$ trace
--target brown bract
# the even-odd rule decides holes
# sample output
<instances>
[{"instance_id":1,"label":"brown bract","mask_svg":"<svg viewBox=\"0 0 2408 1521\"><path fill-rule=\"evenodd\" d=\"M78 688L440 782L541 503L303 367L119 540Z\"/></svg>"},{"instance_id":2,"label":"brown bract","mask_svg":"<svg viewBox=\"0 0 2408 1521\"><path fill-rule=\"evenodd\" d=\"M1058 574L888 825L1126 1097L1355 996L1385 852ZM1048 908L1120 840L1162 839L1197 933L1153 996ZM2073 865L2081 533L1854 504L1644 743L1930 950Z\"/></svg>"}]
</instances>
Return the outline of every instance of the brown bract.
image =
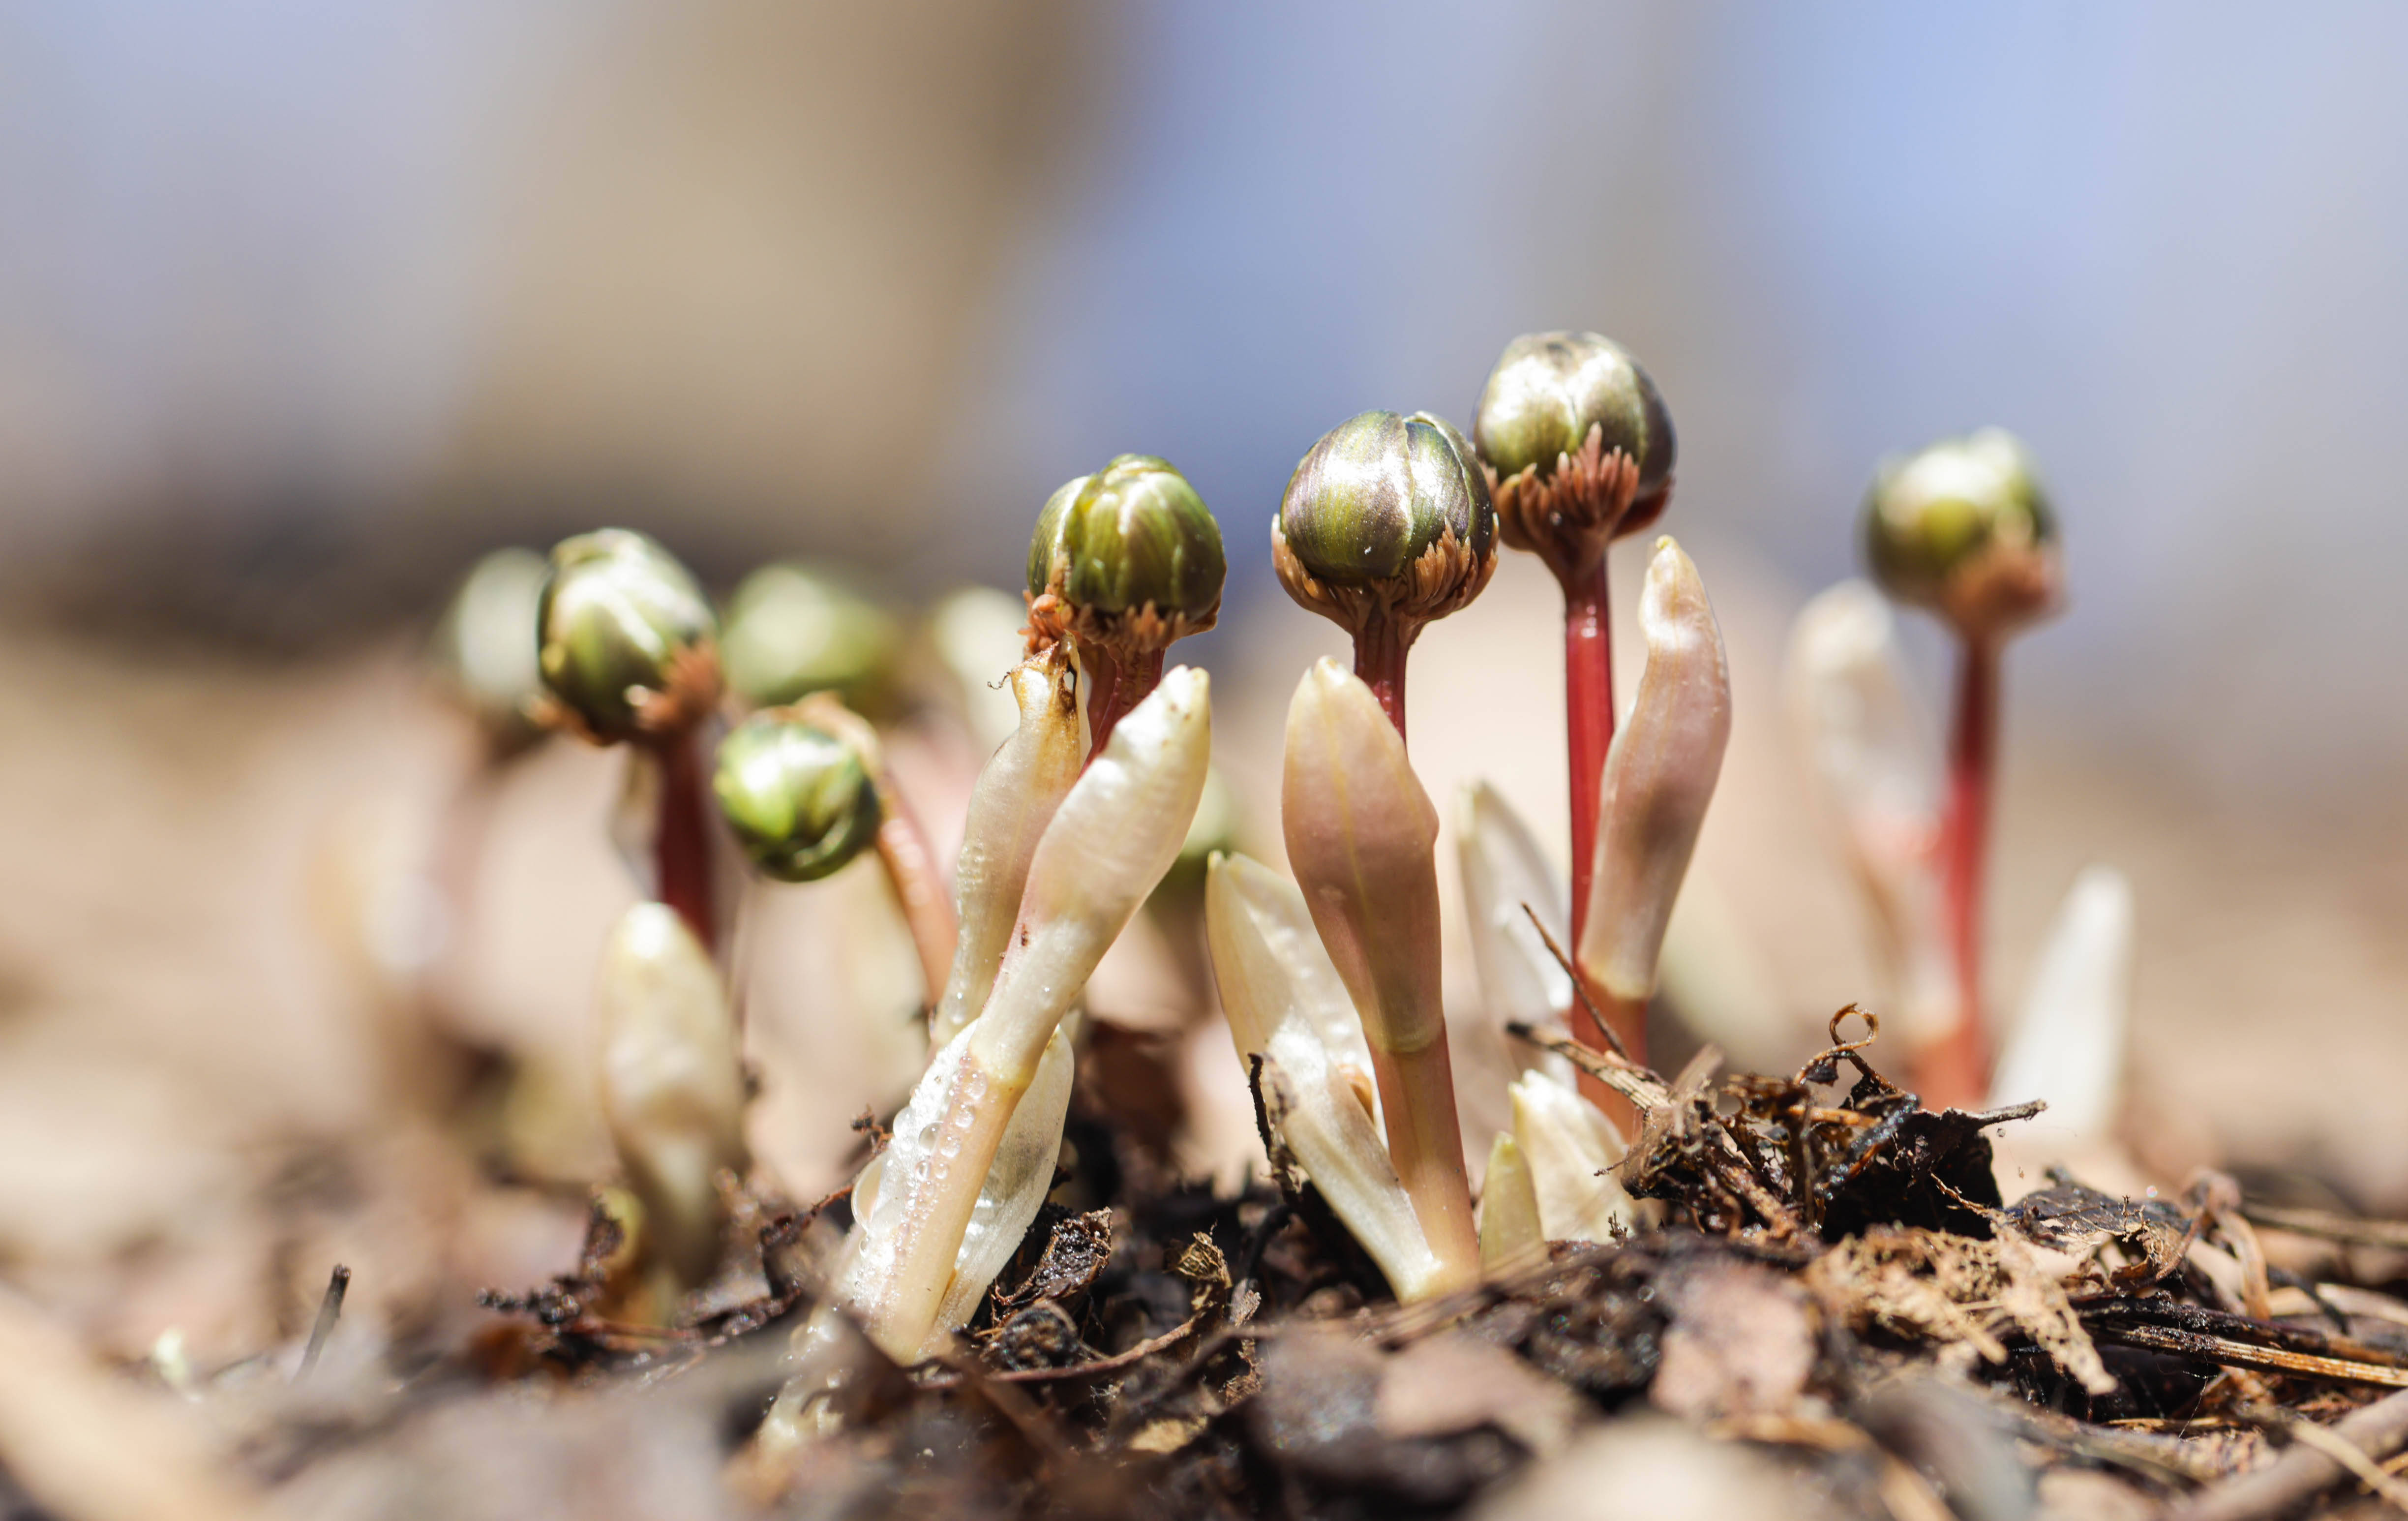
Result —
<instances>
[{"instance_id":1,"label":"brown bract","mask_svg":"<svg viewBox=\"0 0 2408 1521\"><path fill-rule=\"evenodd\" d=\"M632 703L639 737L653 740L668 739L688 731L717 709L724 688L722 667L716 643L707 639L682 649L671 657L666 690L639 688ZM604 747L615 741L594 731L572 709L546 692L529 701L530 714L541 727L575 736L588 743Z\"/></svg>"},{"instance_id":2,"label":"brown bract","mask_svg":"<svg viewBox=\"0 0 2408 1521\"><path fill-rule=\"evenodd\" d=\"M1639 462L1622 450L1604 451L1601 425L1593 423L1578 453L1558 454L1555 469L1542 479L1533 465L1502 481L1484 463L1501 537L1508 546L1538 553L1561 580L1567 581L1593 569L1612 538L1634 533L1655 522L1670 497L1670 482L1643 502L1636 499L1641 473Z\"/></svg>"},{"instance_id":3,"label":"brown bract","mask_svg":"<svg viewBox=\"0 0 2408 1521\"><path fill-rule=\"evenodd\" d=\"M1066 637L1084 645L1098 647L1125 662L1157 653L1181 639L1212 628L1217 619L1219 598L1199 614L1162 613L1152 600L1136 610L1118 613L1073 606L1062 595L1058 576L1044 593L1028 597L1029 620L1025 631L1026 653L1033 656L1056 647Z\"/></svg>"},{"instance_id":4,"label":"brown bract","mask_svg":"<svg viewBox=\"0 0 2408 1521\"><path fill-rule=\"evenodd\" d=\"M2040 546L1995 544L1976 559L1961 566L1948 580L1939 596L1940 610L1951 624L1971 638L1995 635L2050 615L2060 602L2062 583L2061 559L2054 544Z\"/></svg>"},{"instance_id":5,"label":"brown bract","mask_svg":"<svg viewBox=\"0 0 2408 1521\"><path fill-rule=\"evenodd\" d=\"M1408 645L1423 623L1453 613L1479 595L1495 570L1496 555L1478 556L1455 534L1452 525L1397 578L1351 586L1313 576L1290 548L1279 519L1272 522L1273 566L1282 584L1299 604L1334 621L1355 636L1377 623L1404 624Z\"/></svg>"}]
</instances>

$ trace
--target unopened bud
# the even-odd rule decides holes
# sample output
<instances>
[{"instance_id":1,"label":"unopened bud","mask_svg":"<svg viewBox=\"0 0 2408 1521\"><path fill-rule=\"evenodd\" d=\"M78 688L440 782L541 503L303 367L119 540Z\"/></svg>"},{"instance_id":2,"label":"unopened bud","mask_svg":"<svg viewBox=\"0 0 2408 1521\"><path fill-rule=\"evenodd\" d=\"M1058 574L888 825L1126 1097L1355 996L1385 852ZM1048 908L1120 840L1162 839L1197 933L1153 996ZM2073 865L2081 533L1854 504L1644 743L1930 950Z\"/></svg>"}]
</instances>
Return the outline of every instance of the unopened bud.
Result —
<instances>
[{"instance_id":1,"label":"unopened bud","mask_svg":"<svg viewBox=\"0 0 2408 1521\"><path fill-rule=\"evenodd\" d=\"M1450 423L1427 413L1400 414L1378 410L1362 413L1323 436L1291 476L1273 530L1274 564L1283 584L1300 604L1358 633L1369 618L1397 615L1415 624L1456 611L1478 595L1494 570L1496 519L1486 481L1469 445Z\"/></svg>"},{"instance_id":2,"label":"unopened bud","mask_svg":"<svg viewBox=\"0 0 2408 1521\"><path fill-rule=\"evenodd\" d=\"M1096 473L1067 483L1047 501L1032 540L1027 577L1032 602L1046 605L1037 615L1041 629L1050 612L1054 631L1106 647L1126 660L1157 653L1178 639L1212 627L1220 603L1226 565L1218 524L1184 477L1164 461L1148 455L1122 454Z\"/></svg>"},{"instance_id":3,"label":"unopened bud","mask_svg":"<svg viewBox=\"0 0 2408 1521\"><path fill-rule=\"evenodd\" d=\"M1489 377L1475 416L1473 438L1493 480L1500 536L1510 547L1539 552L1561 577L1591 569L1611 538L1641 530L1655 521L1669 498L1676 455L1676 437L1663 398L1650 377L1620 346L1594 333L1554 332L1524 336L1508 346Z\"/></svg>"},{"instance_id":4,"label":"unopened bud","mask_svg":"<svg viewBox=\"0 0 2408 1521\"><path fill-rule=\"evenodd\" d=\"M815 881L835 872L874 840L882 816L881 801L865 757L848 737L814 724L792 709L771 709L751 716L729 732L720 745L713 785L725 819L749 856L766 874L783 882Z\"/></svg>"},{"instance_id":5,"label":"unopened bud","mask_svg":"<svg viewBox=\"0 0 2408 1521\"><path fill-rule=\"evenodd\" d=\"M716 619L709 601L685 567L651 538L629 530L606 529L563 540L552 552L538 607L539 670L557 714L587 738L605 743L675 734L690 726L715 708L722 691Z\"/></svg>"},{"instance_id":6,"label":"unopened bud","mask_svg":"<svg viewBox=\"0 0 2408 1521\"><path fill-rule=\"evenodd\" d=\"M1874 577L1893 597L1939 611L1970 637L1993 635L2048 612L2057 599L2060 582L2055 519L2028 448L2006 431L1989 427L1962 439L1943 440L1905 458L1885 462L1865 499L1864 543Z\"/></svg>"}]
</instances>

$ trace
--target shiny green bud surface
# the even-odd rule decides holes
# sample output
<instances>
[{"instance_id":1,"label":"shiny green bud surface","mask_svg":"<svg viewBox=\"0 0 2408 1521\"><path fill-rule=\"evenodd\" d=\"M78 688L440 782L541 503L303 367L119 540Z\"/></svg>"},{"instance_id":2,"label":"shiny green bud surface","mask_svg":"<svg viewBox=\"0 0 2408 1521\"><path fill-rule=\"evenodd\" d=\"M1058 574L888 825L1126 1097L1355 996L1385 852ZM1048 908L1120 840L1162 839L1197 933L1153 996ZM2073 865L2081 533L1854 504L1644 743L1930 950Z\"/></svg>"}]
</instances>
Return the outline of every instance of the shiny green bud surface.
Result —
<instances>
[{"instance_id":1,"label":"shiny green bud surface","mask_svg":"<svg viewBox=\"0 0 2408 1521\"><path fill-rule=\"evenodd\" d=\"M1551 332L1525 336L1510 343L1488 378L1475 415L1473 436L1482 457L1501 481L1528 468L1540 482L1551 479L1562 459L1578 457L1593 427L1598 431L1603 454L1623 453L1639 466L1632 518L1653 517L1644 508L1667 492L1675 464L1676 439L1668 409L1653 380L1622 347L1593 332Z\"/></svg>"},{"instance_id":2,"label":"shiny green bud surface","mask_svg":"<svg viewBox=\"0 0 2408 1521\"><path fill-rule=\"evenodd\" d=\"M1162 617L1187 620L1191 630L1209 626L1219 606L1226 568L1218 522L1184 478L1165 461L1152 456L1123 454L1088 478L1065 508L1061 539L1068 563L1064 596L1073 608L1101 615L1137 614L1150 608Z\"/></svg>"},{"instance_id":3,"label":"shiny green bud surface","mask_svg":"<svg viewBox=\"0 0 2408 1521\"><path fill-rule=\"evenodd\" d=\"M1909 456L1885 462L1865 499L1863 533L1866 552L1874 578L1898 600L1936 610L1971 634L1997 631L2048 610L2057 593L2055 517L2027 446L2006 431L1989 427L1966 438L1943 440Z\"/></svg>"},{"instance_id":4,"label":"shiny green bud surface","mask_svg":"<svg viewBox=\"0 0 2408 1521\"><path fill-rule=\"evenodd\" d=\"M729 685L749 707L767 707L791 703L813 692L832 689L856 709L867 707L885 684L899 643L899 625L893 614L849 586L838 572L801 563L778 563L756 569L739 584L726 604L723 652Z\"/></svg>"},{"instance_id":5,"label":"shiny green bud surface","mask_svg":"<svg viewBox=\"0 0 2408 1521\"><path fill-rule=\"evenodd\" d=\"M1427 413L1400 414L1374 409L1358 415L1326 433L1300 461L1286 488L1279 518L1280 538L1305 572L1330 585L1359 588L1398 581L1448 538L1475 563L1492 556L1496 520L1486 482L1469 446L1452 423Z\"/></svg>"},{"instance_id":6,"label":"shiny green bud surface","mask_svg":"<svg viewBox=\"0 0 2408 1521\"><path fill-rule=\"evenodd\" d=\"M881 821L881 802L864 758L849 740L781 709L754 714L731 730L719 748L713 787L726 821L750 857L766 874L784 882L816 881L840 868L874 839Z\"/></svg>"},{"instance_id":7,"label":"shiny green bud surface","mask_svg":"<svg viewBox=\"0 0 2408 1521\"><path fill-rule=\"evenodd\" d=\"M623 529L605 529L566 539L553 549L538 611L539 673L552 699L588 737L606 742L678 733L710 711L719 698L718 624L710 604L686 568L649 536Z\"/></svg>"},{"instance_id":8,"label":"shiny green bud surface","mask_svg":"<svg viewBox=\"0 0 2408 1521\"><path fill-rule=\"evenodd\" d=\"M1063 540L1069 507L1076 500L1092 477L1083 475L1073 479L1053 492L1041 509L1032 537L1026 569L1026 588L1031 597L1042 595L1055 587L1056 580L1068 580L1068 552Z\"/></svg>"},{"instance_id":9,"label":"shiny green bud surface","mask_svg":"<svg viewBox=\"0 0 2408 1521\"><path fill-rule=\"evenodd\" d=\"M495 550L481 557L465 577L438 623L429 652L438 680L478 721L495 744L513 751L534 740L541 732L532 714L543 689L538 658L537 624L548 562L534 551L514 547Z\"/></svg>"}]
</instances>

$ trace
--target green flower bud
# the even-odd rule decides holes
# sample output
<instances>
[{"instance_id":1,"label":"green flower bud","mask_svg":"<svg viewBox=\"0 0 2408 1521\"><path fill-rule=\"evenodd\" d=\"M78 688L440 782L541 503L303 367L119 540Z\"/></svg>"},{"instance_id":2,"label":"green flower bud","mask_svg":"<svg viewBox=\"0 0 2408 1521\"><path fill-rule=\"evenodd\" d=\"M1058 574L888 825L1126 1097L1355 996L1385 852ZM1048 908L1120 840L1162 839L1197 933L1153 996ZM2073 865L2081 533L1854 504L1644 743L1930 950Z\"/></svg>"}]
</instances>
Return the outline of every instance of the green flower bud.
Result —
<instances>
[{"instance_id":1,"label":"green flower bud","mask_svg":"<svg viewBox=\"0 0 2408 1521\"><path fill-rule=\"evenodd\" d=\"M1298 602L1358 632L1369 617L1398 614L1416 623L1450 614L1479 595L1494 569L1496 518L1487 483L1469 445L1451 423L1432 414L1366 411L1326 433L1295 468L1274 524L1274 562L1283 583Z\"/></svg>"},{"instance_id":2,"label":"green flower bud","mask_svg":"<svg viewBox=\"0 0 2408 1521\"><path fill-rule=\"evenodd\" d=\"M566 539L553 549L538 607L539 670L556 716L589 739L604 743L679 733L715 709L722 691L716 615L690 573L652 538L629 530L605 529Z\"/></svg>"},{"instance_id":3,"label":"green flower bud","mask_svg":"<svg viewBox=\"0 0 2408 1521\"><path fill-rule=\"evenodd\" d=\"M1867 495L1864 509L1865 547L1874 577L1896 599L1938 610L1970 637L1994 634L2046 612L2057 601L2060 580L2055 520L2028 449L2010 433L1990 427L1964 438L1938 442L1913 455L1885 462Z\"/></svg>"},{"instance_id":4,"label":"green flower bud","mask_svg":"<svg viewBox=\"0 0 2408 1521\"><path fill-rule=\"evenodd\" d=\"M839 869L874 839L882 815L880 799L865 757L849 739L810 722L789 709L757 712L735 727L720 744L713 786L724 817L752 860L767 875L783 882L815 881Z\"/></svg>"},{"instance_id":5,"label":"green flower bud","mask_svg":"<svg viewBox=\"0 0 2408 1521\"><path fill-rule=\"evenodd\" d=\"M728 684L748 706L767 707L791 703L815 691L833 690L855 710L873 706L884 689L897 647L899 631L896 617L826 569L796 562L761 567L741 581L726 604L723 647Z\"/></svg>"},{"instance_id":6,"label":"green flower bud","mask_svg":"<svg viewBox=\"0 0 2408 1521\"><path fill-rule=\"evenodd\" d=\"M1069 508L1093 477L1084 474L1065 483L1051 495L1041 509L1031 540L1026 573L1027 593L1033 598L1063 590L1057 581L1067 581L1068 558L1063 537Z\"/></svg>"},{"instance_id":7,"label":"green flower bud","mask_svg":"<svg viewBox=\"0 0 2408 1521\"><path fill-rule=\"evenodd\" d=\"M538 661L536 624L547 563L541 555L522 548L505 548L484 554L463 580L438 623L429 652L437 681L476 718L497 748L506 752L522 749L541 736L534 713L543 690Z\"/></svg>"},{"instance_id":8,"label":"green flower bud","mask_svg":"<svg viewBox=\"0 0 2408 1521\"><path fill-rule=\"evenodd\" d=\"M1059 625L1079 638L1111 649L1127 658L1157 653L1176 639L1213 626L1220 602L1226 566L1218 524L1184 478L1166 462L1151 456L1125 454L1056 492L1041 514L1028 566L1033 599L1056 598Z\"/></svg>"},{"instance_id":9,"label":"green flower bud","mask_svg":"<svg viewBox=\"0 0 2408 1521\"><path fill-rule=\"evenodd\" d=\"M1669 497L1676 454L1675 434L1661 395L1647 373L1618 344L1593 333L1555 332L1524 336L1509 344L1487 380L1475 415L1473 437L1495 486L1500 535L1509 546L1541 552L1560 574L1588 568L1612 538L1638 531L1656 520Z\"/></svg>"}]
</instances>

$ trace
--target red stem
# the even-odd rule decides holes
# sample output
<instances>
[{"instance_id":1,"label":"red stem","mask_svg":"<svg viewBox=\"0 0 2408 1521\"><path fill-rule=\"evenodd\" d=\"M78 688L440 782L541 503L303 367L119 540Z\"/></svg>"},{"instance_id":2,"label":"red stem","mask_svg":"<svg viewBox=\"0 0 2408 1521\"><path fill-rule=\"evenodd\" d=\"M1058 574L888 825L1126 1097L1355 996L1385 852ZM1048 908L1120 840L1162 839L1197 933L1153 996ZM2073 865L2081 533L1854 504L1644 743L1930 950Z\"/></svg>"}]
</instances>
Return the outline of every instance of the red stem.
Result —
<instances>
[{"instance_id":1,"label":"red stem","mask_svg":"<svg viewBox=\"0 0 2408 1521\"><path fill-rule=\"evenodd\" d=\"M1102 752L1118 722L1159 684L1163 668L1164 653L1159 650L1142 653L1125 664L1105 648L1082 640L1078 648L1081 664L1090 682L1087 714L1091 736L1090 762Z\"/></svg>"},{"instance_id":2,"label":"red stem","mask_svg":"<svg viewBox=\"0 0 2408 1521\"><path fill-rule=\"evenodd\" d=\"M1402 739L1407 736L1406 710L1406 667L1412 637L1406 624L1394 618L1373 616L1354 637L1354 674L1369 686Z\"/></svg>"},{"instance_id":3,"label":"red stem","mask_svg":"<svg viewBox=\"0 0 2408 1521\"><path fill-rule=\"evenodd\" d=\"M1564 580L1566 700L1572 855L1570 935L1576 946L1584 926L1591 892L1603 770L1614 732L1615 719L1608 590L1604 560L1601 556L1592 571Z\"/></svg>"},{"instance_id":4,"label":"red stem","mask_svg":"<svg viewBox=\"0 0 2408 1521\"><path fill-rule=\"evenodd\" d=\"M652 750L662 770L654 841L658 899L677 911L707 951L716 951L713 877L698 725L655 743Z\"/></svg>"},{"instance_id":5,"label":"red stem","mask_svg":"<svg viewBox=\"0 0 2408 1521\"><path fill-rule=\"evenodd\" d=\"M1601 804L1602 776L1616 727L1606 562L1601 553L1592 568L1557 576L1565 596L1565 658L1571 850L1571 938L1577 947L1589 911ZM1591 991L1634 1060L1646 1061L1645 1005L1609 997L1600 987ZM1625 1100L1585 1072L1579 1079L1584 1094L1627 1127L1635 1116ZM1602 1041L1583 1021L1572 1021L1572 1034L1593 1049Z\"/></svg>"},{"instance_id":6,"label":"red stem","mask_svg":"<svg viewBox=\"0 0 2408 1521\"><path fill-rule=\"evenodd\" d=\"M1928 1108L1975 1107L1984 1100L1991 1074L1992 1054L1982 994L1982 936L1988 826L1996 761L1999 695L1999 646L1993 638L1972 637L1964 642L1951 737L1947 812L1940 851L1943 911L1957 980L1958 1004L1955 1027L1923 1054L1917 1081Z\"/></svg>"}]
</instances>

